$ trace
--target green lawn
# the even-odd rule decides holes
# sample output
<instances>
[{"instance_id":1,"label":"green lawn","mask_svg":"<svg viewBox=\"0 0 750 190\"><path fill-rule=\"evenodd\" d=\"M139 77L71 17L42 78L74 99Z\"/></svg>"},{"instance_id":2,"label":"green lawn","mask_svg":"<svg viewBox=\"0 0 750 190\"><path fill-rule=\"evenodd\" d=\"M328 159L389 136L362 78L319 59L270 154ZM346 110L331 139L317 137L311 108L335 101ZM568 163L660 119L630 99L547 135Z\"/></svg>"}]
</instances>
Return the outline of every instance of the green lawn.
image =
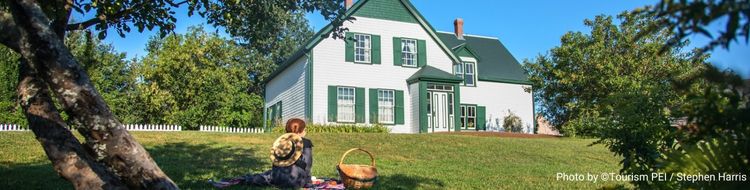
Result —
<instances>
[{"instance_id":1,"label":"green lawn","mask_svg":"<svg viewBox=\"0 0 750 190\"><path fill-rule=\"evenodd\" d=\"M618 159L601 146L588 146L593 140L565 138L545 138L535 139L468 136L452 134L409 135L389 134L308 134L314 145L314 160L313 175L331 177L337 176L334 167L343 152L352 147L361 147L374 153L380 176L377 187L381 189L586 189L617 185L613 183L603 183L556 181L556 173L618 172ZM132 132L139 142L143 144L165 172L184 189L209 189L206 179L236 176L252 172L259 172L270 169L269 146L278 134L233 134L190 132ZM28 132L0 132L0 189L72 189L71 185L57 176L32 133ZM353 154L347 163L369 163L368 158L363 154Z\"/></svg>"}]
</instances>

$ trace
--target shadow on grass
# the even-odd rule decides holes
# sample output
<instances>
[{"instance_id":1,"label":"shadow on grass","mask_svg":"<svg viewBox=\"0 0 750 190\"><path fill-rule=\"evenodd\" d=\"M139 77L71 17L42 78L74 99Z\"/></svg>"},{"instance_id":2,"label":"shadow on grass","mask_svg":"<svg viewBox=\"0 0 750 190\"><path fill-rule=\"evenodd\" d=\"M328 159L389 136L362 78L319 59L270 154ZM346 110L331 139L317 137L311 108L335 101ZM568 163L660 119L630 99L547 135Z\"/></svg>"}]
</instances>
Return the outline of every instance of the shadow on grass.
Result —
<instances>
[{"instance_id":1,"label":"shadow on grass","mask_svg":"<svg viewBox=\"0 0 750 190\"><path fill-rule=\"evenodd\" d=\"M170 143L153 147L147 147L148 151L156 161L165 173L183 189L208 189L213 188L207 182L208 179L216 179L234 177L247 174L260 172L265 169L270 168L270 163L265 159L258 159L265 157L265 150L260 155L256 155L258 150L247 148L220 146L216 144L192 144L182 142L178 143Z\"/></svg>"},{"instance_id":2,"label":"shadow on grass","mask_svg":"<svg viewBox=\"0 0 750 190\"><path fill-rule=\"evenodd\" d=\"M428 178L419 176L406 175L402 174L395 174L393 175L379 176L377 183L373 189L418 189L445 189L445 185L442 181L435 179Z\"/></svg>"}]
</instances>

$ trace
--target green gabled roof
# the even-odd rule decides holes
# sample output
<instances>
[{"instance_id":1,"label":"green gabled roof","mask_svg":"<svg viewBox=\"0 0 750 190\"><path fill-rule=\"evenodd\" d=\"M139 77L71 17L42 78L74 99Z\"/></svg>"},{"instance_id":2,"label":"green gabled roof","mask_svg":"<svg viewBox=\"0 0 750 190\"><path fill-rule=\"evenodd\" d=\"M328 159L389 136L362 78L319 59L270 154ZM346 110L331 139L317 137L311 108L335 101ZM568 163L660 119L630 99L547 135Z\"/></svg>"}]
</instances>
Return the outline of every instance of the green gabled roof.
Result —
<instances>
[{"instance_id":1,"label":"green gabled roof","mask_svg":"<svg viewBox=\"0 0 750 190\"><path fill-rule=\"evenodd\" d=\"M453 48L452 49L455 55L459 56L459 60L461 56L466 57L471 57L477 60L478 61L480 60L479 56L475 53L475 51L470 48L470 47L465 44L467 43L463 43Z\"/></svg>"},{"instance_id":2,"label":"green gabled roof","mask_svg":"<svg viewBox=\"0 0 750 190\"><path fill-rule=\"evenodd\" d=\"M444 44L436 31L416 9L408 0L359 0L347 10L343 17L344 18L348 18L352 16L357 16L407 22L413 22L415 21L422 26L444 52L448 55L450 59L457 63L461 61L445 43ZM281 63L277 69L273 72L269 76L263 83L267 83L300 58L305 55L332 32L334 28L330 22L314 35L290 57ZM413 17L411 18L405 18L400 12L398 17L390 16L382 14L372 14L373 12L382 11L398 11L404 9ZM372 2L374 8L367 8L361 13L357 13L367 2ZM398 9L389 8L388 6L394 6L400 4L404 6L398 6Z\"/></svg>"},{"instance_id":3,"label":"green gabled roof","mask_svg":"<svg viewBox=\"0 0 750 190\"><path fill-rule=\"evenodd\" d=\"M422 81L431 81L440 82L455 83L459 83L463 81L461 78L459 78L452 74L447 72L428 65L426 65L419 70L407 79L407 83L411 84L415 82Z\"/></svg>"},{"instance_id":4,"label":"green gabled roof","mask_svg":"<svg viewBox=\"0 0 750 190\"><path fill-rule=\"evenodd\" d=\"M443 42L455 50L464 50L460 47L467 47L471 52L477 56L477 61L478 79L484 81L511 83L520 84L530 84L527 74L521 65L497 38L483 37L468 35L464 35L464 40L460 40L453 33L443 32L438 32L438 35ZM453 51L457 54L461 53Z\"/></svg>"}]
</instances>

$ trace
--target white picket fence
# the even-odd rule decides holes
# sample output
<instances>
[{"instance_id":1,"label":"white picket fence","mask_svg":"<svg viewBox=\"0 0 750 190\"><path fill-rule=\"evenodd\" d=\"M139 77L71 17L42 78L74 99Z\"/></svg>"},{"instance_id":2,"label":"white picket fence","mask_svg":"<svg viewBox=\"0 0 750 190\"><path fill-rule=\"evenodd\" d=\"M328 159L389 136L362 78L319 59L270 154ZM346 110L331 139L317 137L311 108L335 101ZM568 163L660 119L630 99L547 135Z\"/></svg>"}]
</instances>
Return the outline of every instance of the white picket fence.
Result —
<instances>
[{"instance_id":1,"label":"white picket fence","mask_svg":"<svg viewBox=\"0 0 750 190\"><path fill-rule=\"evenodd\" d=\"M0 131L28 131L28 128L20 126L21 125L11 124L0 124Z\"/></svg>"},{"instance_id":2,"label":"white picket fence","mask_svg":"<svg viewBox=\"0 0 750 190\"><path fill-rule=\"evenodd\" d=\"M236 133L264 133L264 130L261 128L240 128L228 127L210 126L206 126L202 125L199 127L199 131L206 132L215 132Z\"/></svg>"},{"instance_id":3,"label":"white picket fence","mask_svg":"<svg viewBox=\"0 0 750 190\"><path fill-rule=\"evenodd\" d=\"M182 127L177 125L170 125L142 124L126 124L125 126L128 131L182 131Z\"/></svg>"},{"instance_id":4,"label":"white picket fence","mask_svg":"<svg viewBox=\"0 0 750 190\"><path fill-rule=\"evenodd\" d=\"M178 131L182 131L182 127L177 125L150 124L124 124L126 130L131 131L148 131L161 132ZM212 132L235 133L264 133L265 131L261 128L242 128L228 127L210 126L202 125L199 127L199 131L204 132ZM7 131L28 131L30 130L26 127L14 124L0 124L0 132ZM70 130L74 130L71 126Z\"/></svg>"},{"instance_id":5,"label":"white picket fence","mask_svg":"<svg viewBox=\"0 0 750 190\"><path fill-rule=\"evenodd\" d=\"M170 131L182 131L182 127L177 125L167 125L145 124L127 124L123 126L125 126L126 130L131 131L159 131L163 132ZM13 124L0 124L0 132L5 131L29 131L28 127L23 127L19 125ZM74 130L71 126L69 129Z\"/></svg>"}]
</instances>

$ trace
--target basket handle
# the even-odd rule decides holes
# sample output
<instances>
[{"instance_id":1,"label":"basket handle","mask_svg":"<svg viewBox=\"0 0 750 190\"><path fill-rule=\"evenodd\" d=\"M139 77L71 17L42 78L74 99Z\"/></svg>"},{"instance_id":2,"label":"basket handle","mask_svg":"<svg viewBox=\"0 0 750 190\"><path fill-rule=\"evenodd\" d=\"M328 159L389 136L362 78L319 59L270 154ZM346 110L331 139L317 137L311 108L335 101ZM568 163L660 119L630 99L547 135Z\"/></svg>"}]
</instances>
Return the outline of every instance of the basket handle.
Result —
<instances>
[{"instance_id":1,"label":"basket handle","mask_svg":"<svg viewBox=\"0 0 750 190\"><path fill-rule=\"evenodd\" d=\"M352 148L344 153L341 158L339 162L339 165L343 164L343 162L345 158L349 153L353 151L358 150L362 151L368 154L371 159L371 166L375 167L375 161L373 156L369 151L359 148Z\"/></svg>"}]
</instances>

